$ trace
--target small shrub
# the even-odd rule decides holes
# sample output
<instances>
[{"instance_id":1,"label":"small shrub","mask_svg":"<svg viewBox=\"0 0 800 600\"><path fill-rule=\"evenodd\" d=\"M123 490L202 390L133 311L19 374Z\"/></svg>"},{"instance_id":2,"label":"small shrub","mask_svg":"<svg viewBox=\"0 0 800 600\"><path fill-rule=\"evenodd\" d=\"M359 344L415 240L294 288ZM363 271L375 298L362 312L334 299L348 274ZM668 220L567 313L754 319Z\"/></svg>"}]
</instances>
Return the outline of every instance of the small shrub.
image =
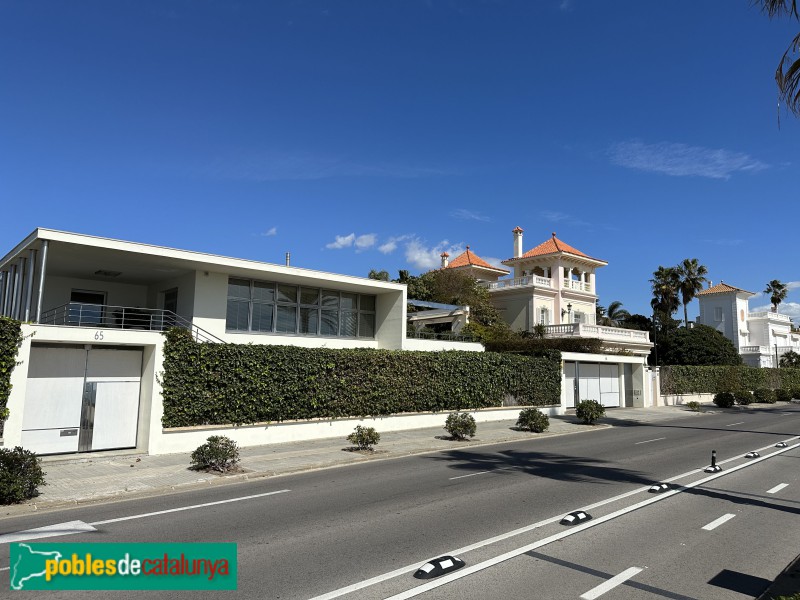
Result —
<instances>
[{"instance_id":1,"label":"small shrub","mask_svg":"<svg viewBox=\"0 0 800 600\"><path fill-rule=\"evenodd\" d=\"M444 428L454 439L463 440L469 437L474 437L477 427L475 420L469 413L452 412L448 416Z\"/></svg>"},{"instance_id":2,"label":"small shrub","mask_svg":"<svg viewBox=\"0 0 800 600\"><path fill-rule=\"evenodd\" d=\"M32 498L38 494L37 488L46 484L44 480L44 473L41 467L41 460L32 452L18 446L12 449L0 448L0 504L12 504L21 502Z\"/></svg>"},{"instance_id":3,"label":"small shrub","mask_svg":"<svg viewBox=\"0 0 800 600\"><path fill-rule=\"evenodd\" d=\"M347 436L347 440L359 448L359 450L372 450L372 447L378 443L380 439L380 435L373 427L364 427L357 425L353 433L352 433Z\"/></svg>"},{"instance_id":4,"label":"small shrub","mask_svg":"<svg viewBox=\"0 0 800 600\"><path fill-rule=\"evenodd\" d=\"M715 395L713 400L714 404L721 408L729 408L735 405L735 397L733 393L729 392L720 392Z\"/></svg>"},{"instance_id":5,"label":"small shrub","mask_svg":"<svg viewBox=\"0 0 800 600\"><path fill-rule=\"evenodd\" d=\"M236 442L225 436L210 436L205 443L191 453L192 468L196 470L212 470L224 473L235 467L239 460L239 450Z\"/></svg>"},{"instance_id":6,"label":"small shrub","mask_svg":"<svg viewBox=\"0 0 800 600\"><path fill-rule=\"evenodd\" d=\"M791 391L786 389L776 389L775 392L776 400L780 402L791 402L793 395Z\"/></svg>"},{"instance_id":7,"label":"small shrub","mask_svg":"<svg viewBox=\"0 0 800 600\"><path fill-rule=\"evenodd\" d=\"M540 433L546 431L549 427L549 417L537 408L527 408L520 412L516 425L518 428L527 429L535 433Z\"/></svg>"},{"instance_id":8,"label":"small shrub","mask_svg":"<svg viewBox=\"0 0 800 600\"><path fill-rule=\"evenodd\" d=\"M767 388L756 388L753 393L755 402L773 404L777 401L774 390Z\"/></svg>"},{"instance_id":9,"label":"small shrub","mask_svg":"<svg viewBox=\"0 0 800 600\"><path fill-rule=\"evenodd\" d=\"M576 416L581 419L587 424L594 424L599 419L605 416L605 409L599 402L592 400L583 400L578 403L576 407Z\"/></svg>"},{"instance_id":10,"label":"small shrub","mask_svg":"<svg viewBox=\"0 0 800 600\"><path fill-rule=\"evenodd\" d=\"M700 408L701 406L699 402L697 401L690 401L686 403L686 407L692 411L696 412L700 412Z\"/></svg>"},{"instance_id":11,"label":"small shrub","mask_svg":"<svg viewBox=\"0 0 800 600\"><path fill-rule=\"evenodd\" d=\"M742 405L750 405L753 401L753 394L748 390L741 389L733 392L734 397L737 404Z\"/></svg>"}]
</instances>

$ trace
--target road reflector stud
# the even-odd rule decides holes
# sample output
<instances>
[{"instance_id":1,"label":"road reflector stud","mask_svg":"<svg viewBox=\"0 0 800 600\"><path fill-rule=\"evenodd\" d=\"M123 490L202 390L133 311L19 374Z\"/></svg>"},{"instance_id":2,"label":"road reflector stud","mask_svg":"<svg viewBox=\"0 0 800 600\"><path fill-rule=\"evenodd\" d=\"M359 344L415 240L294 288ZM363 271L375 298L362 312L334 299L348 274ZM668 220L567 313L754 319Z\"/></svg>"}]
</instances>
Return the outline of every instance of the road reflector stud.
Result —
<instances>
[{"instance_id":1,"label":"road reflector stud","mask_svg":"<svg viewBox=\"0 0 800 600\"><path fill-rule=\"evenodd\" d=\"M418 569L413 576L418 579L432 579L446 574L459 569L465 566L465 562L457 557L446 555L431 560Z\"/></svg>"},{"instance_id":2,"label":"road reflector stud","mask_svg":"<svg viewBox=\"0 0 800 600\"><path fill-rule=\"evenodd\" d=\"M569 526L574 525L590 520L592 517L587 513L583 511L575 511L566 515L560 522L560 524Z\"/></svg>"},{"instance_id":3,"label":"road reflector stud","mask_svg":"<svg viewBox=\"0 0 800 600\"><path fill-rule=\"evenodd\" d=\"M784 442L780 442L776 444L775 447L779 448L783 448L787 447L787 444Z\"/></svg>"},{"instance_id":4,"label":"road reflector stud","mask_svg":"<svg viewBox=\"0 0 800 600\"><path fill-rule=\"evenodd\" d=\"M654 485L650 487L648 491L651 493L662 493L669 490L670 488L669 484L665 483L660 483Z\"/></svg>"},{"instance_id":5,"label":"road reflector stud","mask_svg":"<svg viewBox=\"0 0 800 600\"><path fill-rule=\"evenodd\" d=\"M712 473L721 472L722 468L718 465L711 465L713 466L709 466L704 469L704 472L708 473Z\"/></svg>"},{"instance_id":6,"label":"road reflector stud","mask_svg":"<svg viewBox=\"0 0 800 600\"><path fill-rule=\"evenodd\" d=\"M752 452L748 452L745 456L747 458L756 458L760 457L760 454L759 453L755 451L750 451Z\"/></svg>"}]
</instances>

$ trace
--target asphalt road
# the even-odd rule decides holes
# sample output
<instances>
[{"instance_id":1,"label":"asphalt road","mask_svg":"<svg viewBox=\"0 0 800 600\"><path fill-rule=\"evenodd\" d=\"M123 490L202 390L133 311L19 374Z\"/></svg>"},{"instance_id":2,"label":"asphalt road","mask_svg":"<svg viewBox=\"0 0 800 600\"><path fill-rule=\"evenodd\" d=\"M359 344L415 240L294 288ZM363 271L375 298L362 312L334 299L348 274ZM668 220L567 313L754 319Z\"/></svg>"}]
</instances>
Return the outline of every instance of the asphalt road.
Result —
<instances>
[{"instance_id":1,"label":"asphalt road","mask_svg":"<svg viewBox=\"0 0 800 600\"><path fill-rule=\"evenodd\" d=\"M602 598L751 598L798 554L800 495L797 440L788 442L791 448L763 461L741 458L745 452L761 447L763 457L776 451L774 444L800 434L800 406L695 415L647 424L616 423L617 427L585 433L376 462L165 496L0 519L0 534L78 520L93 525L97 531L48 539L53 541L170 542L218 541L238 543L239 589L225 597L258 598L369 598L410 597L433 598L579 598L615 577L629 579L603 593ZM456 552L468 566L442 579L430 591L410 574L429 558ZM573 529L557 524L565 513L585 507L594 519ZM708 465L712 448L725 469L719 477L696 471ZM674 478L672 491L659 497L646 491L652 483ZM47 597L107 597L108 592L47 592ZM8 545L0 546L0 568L8 567ZM710 531L701 528L730 513L734 515ZM114 592L115 598L134 598L144 593ZM216 597L213 593L183 592L188 597ZM767 491L782 483L788 484L778 492ZM148 591L147 596L176 595ZM7 569L0 586L7 587Z\"/></svg>"}]
</instances>

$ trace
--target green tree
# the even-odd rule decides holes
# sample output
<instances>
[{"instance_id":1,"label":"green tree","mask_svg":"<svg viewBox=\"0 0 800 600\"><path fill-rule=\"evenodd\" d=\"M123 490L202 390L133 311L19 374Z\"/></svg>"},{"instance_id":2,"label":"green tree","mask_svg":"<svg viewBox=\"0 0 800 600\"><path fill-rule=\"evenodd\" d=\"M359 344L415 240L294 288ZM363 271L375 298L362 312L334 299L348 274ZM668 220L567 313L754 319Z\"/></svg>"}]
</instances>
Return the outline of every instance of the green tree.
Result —
<instances>
[{"instance_id":1,"label":"green tree","mask_svg":"<svg viewBox=\"0 0 800 600\"><path fill-rule=\"evenodd\" d=\"M622 302L618 301L612 301L606 309L604 306L597 304L596 309L597 323L600 325L614 327L621 327L623 322L630 316L629 312L623 308Z\"/></svg>"},{"instance_id":2,"label":"green tree","mask_svg":"<svg viewBox=\"0 0 800 600\"><path fill-rule=\"evenodd\" d=\"M731 341L722 334L714 329L704 325L697 325L691 329L683 328L676 329L665 335L659 335L658 351L660 364L669 365L738 365L742 362L739 354Z\"/></svg>"},{"instance_id":3,"label":"green tree","mask_svg":"<svg viewBox=\"0 0 800 600\"><path fill-rule=\"evenodd\" d=\"M652 332L653 328L653 322L651 318L640 314L630 314L622 320L621 327L628 329L646 331Z\"/></svg>"},{"instance_id":4,"label":"green tree","mask_svg":"<svg viewBox=\"0 0 800 600\"><path fill-rule=\"evenodd\" d=\"M680 275L676 267L667 267L659 266L657 270L653 273L653 279L649 280L652 286L653 298L651 301L651 306L655 312L670 317L677 311L680 304L679 294L680 288Z\"/></svg>"},{"instance_id":5,"label":"green tree","mask_svg":"<svg viewBox=\"0 0 800 600\"><path fill-rule=\"evenodd\" d=\"M390 281L390 276L387 270L383 270L379 271L373 269L369 271L368 277L369 279L381 281Z\"/></svg>"},{"instance_id":6,"label":"green tree","mask_svg":"<svg viewBox=\"0 0 800 600\"><path fill-rule=\"evenodd\" d=\"M800 32L793 39L781 58L776 69L775 78L778 89L779 98L789 110L793 112L796 116L800 116ZM754 0L754 3L761 5L762 9L770 18L786 16L800 20L800 14L798 7L797 0Z\"/></svg>"},{"instance_id":7,"label":"green tree","mask_svg":"<svg viewBox=\"0 0 800 600\"><path fill-rule=\"evenodd\" d=\"M695 297L697 293L703 289L703 284L708 281L705 276L708 272L706 267L700 264L697 258L687 259L682 261L676 268L678 274L679 284L678 286L683 306L684 314L684 326L688 328L688 305Z\"/></svg>"},{"instance_id":8,"label":"green tree","mask_svg":"<svg viewBox=\"0 0 800 600\"><path fill-rule=\"evenodd\" d=\"M768 283L764 293L770 296L770 301L773 307L773 312L777 313L778 305L787 297L788 291L787 286L778 280L773 280Z\"/></svg>"},{"instance_id":9,"label":"green tree","mask_svg":"<svg viewBox=\"0 0 800 600\"><path fill-rule=\"evenodd\" d=\"M787 368L800 368L800 354L793 351L789 351L783 355L780 359L779 363L780 367Z\"/></svg>"}]
</instances>

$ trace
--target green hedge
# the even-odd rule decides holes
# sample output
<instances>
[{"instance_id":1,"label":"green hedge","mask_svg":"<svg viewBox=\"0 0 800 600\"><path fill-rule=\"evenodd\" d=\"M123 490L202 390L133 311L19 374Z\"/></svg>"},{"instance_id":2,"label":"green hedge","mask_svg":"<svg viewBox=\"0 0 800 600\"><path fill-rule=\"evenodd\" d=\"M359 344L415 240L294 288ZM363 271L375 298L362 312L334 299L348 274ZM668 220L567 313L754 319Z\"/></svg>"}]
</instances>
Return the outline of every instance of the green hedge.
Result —
<instances>
[{"instance_id":1,"label":"green hedge","mask_svg":"<svg viewBox=\"0 0 800 600\"><path fill-rule=\"evenodd\" d=\"M17 352L22 339L21 326L20 322L4 317L0 317L0 421L4 420L7 416L7 403L12 387L10 382L11 374L17 364Z\"/></svg>"},{"instance_id":2,"label":"green hedge","mask_svg":"<svg viewBox=\"0 0 800 600\"><path fill-rule=\"evenodd\" d=\"M170 427L216 424L239 424L320 418L355 417L434 411L447 411L501 406L506 395L513 396L520 405L551 405L560 403L560 355L543 358L508 354L456 351L428 352L311 348L288 346L237 344L201 344L193 342L186 331L174 329L167 332L164 350L164 371L160 375L164 401L163 426Z\"/></svg>"},{"instance_id":3,"label":"green hedge","mask_svg":"<svg viewBox=\"0 0 800 600\"><path fill-rule=\"evenodd\" d=\"M560 357L560 352L572 352L597 354L605 351L601 340L596 338L524 338L520 339L489 341L483 342L486 350L493 352L510 352L538 356Z\"/></svg>"},{"instance_id":4,"label":"green hedge","mask_svg":"<svg viewBox=\"0 0 800 600\"><path fill-rule=\"evenodd\" d=\"M800 387L800 368L784 368L776 369L741 366L663 366L660 372L662 394L679 394L733 392L739 390L754 390L758 388L789 389Z\"/></svg>"}]
</instances>

